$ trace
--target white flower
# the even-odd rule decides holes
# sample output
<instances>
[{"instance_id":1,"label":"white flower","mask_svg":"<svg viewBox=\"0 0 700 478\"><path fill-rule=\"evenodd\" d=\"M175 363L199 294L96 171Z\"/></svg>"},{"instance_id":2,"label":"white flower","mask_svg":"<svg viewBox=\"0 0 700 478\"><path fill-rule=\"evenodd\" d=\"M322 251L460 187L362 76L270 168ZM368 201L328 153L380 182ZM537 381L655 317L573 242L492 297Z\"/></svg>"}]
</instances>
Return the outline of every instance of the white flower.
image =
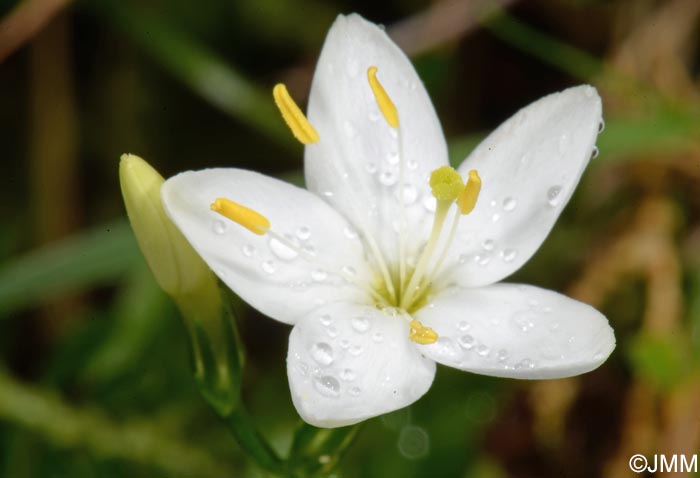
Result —
<instances>
[{"instance_id":1,"label":"white flower","mask_svg":"<svg viewBox=\"0 0 700 478\"><path fill-rule=\"evenodd\" d=\"M237 169L213 169L179 174L167 181L161 192L168 214L222 281L260 312L292 325L287 363L292 399L303 420L323 428L347 425L409 405L427 392L435 376L435 362L479 374L528 379L567 377L596 369L615 347L614 334L604 316L591 307L550 291L526 285L496 283L521 267L541 245L571 195L593 151L601 118L601 101L593 86L579 86L543 98L518 112L481 143L456 172L443 168L432 176L442 200L436 200L429 183L433 171L447 165L447 147L428 95L408 59L381 29L356 15L338 18L329 32L315 72L308 108L308 123L281 86L275 88L275 97L295 135L305 143L305 171L308 191L254 172ZM460 177L471 178L465 188Z\"/></svg>"}]
</instances>

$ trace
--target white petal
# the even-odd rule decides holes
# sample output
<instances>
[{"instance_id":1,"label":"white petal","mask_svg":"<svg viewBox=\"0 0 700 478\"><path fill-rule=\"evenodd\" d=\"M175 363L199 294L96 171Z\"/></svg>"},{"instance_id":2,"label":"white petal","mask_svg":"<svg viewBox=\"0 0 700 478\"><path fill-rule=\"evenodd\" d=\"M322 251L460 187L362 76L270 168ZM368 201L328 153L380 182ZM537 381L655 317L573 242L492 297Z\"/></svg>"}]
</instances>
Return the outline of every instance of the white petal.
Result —
<instances>
[{"instance_id":1,"label":"white petal","mask_svg":"<svg viewBox=\"0 0 700 478\"><path fill-rule=\"evenodd\" d=\"M615 348L615 336L606 318L594 308L557 293L531 286L500 283L482 288L470 289L453 288L442 293L434 301L434 305L421 309L415 315L423 324L433 328L440 337L435 344L420 347L422 352L440 363L464 370L486 375L527 379L562 378L591 371L603 363Z\"/></svg>"},{"instance_id":2,"label":"white petal","mask_svg":"<svg viewBox=\"0 0 700 478\"><path fill-rule=\"evenodd\" d=\"M454 275L451 279L466 287L493 283L511 274L519 268L534 254L546 237L571 196L592 154L601 120L601 100L594 88L586 85L568 89L545 97L526 107L503 124L481 143L458 169L465 176L470 169L477 169L484 183L474 212L461 219L457 239L450 252Z\"/></svg>"},{"instance_id":3,"label":"white petal","mask_svg":"<svg viewBox=\"0 0 700 478\"><path fill-rule=\"evenodd\" d=\"M431 222L423 202L431 203L428 184L429 172L447 163L447 150L441 127L423 84L406 56L379 27L354 14L349 16L339 16L329 31L317 65L309 98L308 118L320 134L320 142L305 147L305 171L307 186L339 210L356 225L377 239L384 254L395 258L400 214L399 197L404 197L407 231L427 230ZM377 76L396 106L400 119L400 135L389 126L380 112L367 79L367 70L371 65L378 68ZM400 164L403 164L404 188L400 187ZM399 137L403 145L400 159Z\"/></svg>"},{"instance_id":4,"label":"white petal","mask_svg":"<svg viewBox=\"0 0 700 478\"><path fill-rule=\"evenodd\" d=\"M316 196L303 189L254 172L236 169L209 169L195 172L185 172L167 180L161 191L165 208L170 217L219 278L244 300L263 313L282 322L293 323L299 318L323 303L339 300L361 299L366 295L355 286L349 285L343 278L344 273L354 275L358 282L367 283L370 273L363 256L362 245L341 216ZM210 210L210 204L218 197L231 199L268 217L272 230L308 252L301 254L268 235L259 236Z\"/></svg>"},{"instance_id":5,"label":"white petal","mask_svg":"<svg viewBox=\"0 0 700 478\"><path fill-rule=\"evenodd\" d=\"M288 374L293 401L301 417L310 424L328 428L348 425L407 406L417 400L430 388L435 372L435 362L423 357L408 339L409 329L406 316L382 312L371 306L346 303L328 304L299 321L291 333L287 363Z\"/></svg>"}]
</instances>

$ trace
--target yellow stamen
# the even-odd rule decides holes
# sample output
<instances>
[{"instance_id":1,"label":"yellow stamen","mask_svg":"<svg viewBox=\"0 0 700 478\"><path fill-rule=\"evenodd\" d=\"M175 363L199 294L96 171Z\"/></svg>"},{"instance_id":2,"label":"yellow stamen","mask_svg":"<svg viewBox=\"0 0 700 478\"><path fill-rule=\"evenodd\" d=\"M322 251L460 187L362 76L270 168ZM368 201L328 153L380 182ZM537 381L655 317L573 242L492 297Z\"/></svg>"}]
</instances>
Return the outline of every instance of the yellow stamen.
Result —
<instances>
[{"instance_id":1,"label":"yellow stamen","mask_svg":"<svg viewBox=\"0 0 700 478\"><path fill-rule=\"evenodd\" d=\"M295 138L303 144L309 144L319 142L319 136L317 132L291 97L285 85L280 83L274 86L273 91L273 98L284 120L292 132Z\"/></svg>"},{"instance_id":2,"label":"yellow stamen","mask_svg":"<svg viewBox=\"0 0 700 478\"><path fill-rule=\"evenodd\" d=\"M419 344L424 345L435 343L438 339L438 335L433 329L429 327L425 327L422 323L414 319L410 323L409 339L414 342Z\"/></svg>"},{"instance_id":3,"label":"yellow stamen","mask_svg":"<svg viewBox=\"0 0 700 478\"><path fill-rule=\"evenodd\" d=\"M218 198L210 205L210 209L246 228L257 235L264 235L270 227L270 222L266 217L253 210L226 198Z\"/></svg>"},{"instance_id":4,"label":"yellow stamen","mask_svg":"<svg viewBox=\"0 0 700 478\"><path fill-rule=\"evenodd\" d=\"M431 172L430 183L433 196L439 200L452 201L456 200L464 188L464 184L460 175L455 169L449 166L443 166Z\"/></svg>"},{"instance_id":5,"label":"yellow stamen","mask_svg":"<svg viewBox=\"0 0 700 478\"><path fill-rule=\"evenodd\" d=\"M469 173L468 181L461 192L460 192L456 202L462 215L469 214L474 209L480 192L482 183L477 171L472 169Z\"/></svg>"},{"instance_id":6,"label":"yellow stamen","mask_svg":"<svg viewBox=\"0 0 700 478\"><path fill-rule=\"evenodd\" d=\"M377 72L377 66L372 66L368 68L367 73L368 81L380 110L389 125L394 128L398 128L399 124L399 119L397 110L393 102L376 76Z\"/></svg>"}]
</instances>

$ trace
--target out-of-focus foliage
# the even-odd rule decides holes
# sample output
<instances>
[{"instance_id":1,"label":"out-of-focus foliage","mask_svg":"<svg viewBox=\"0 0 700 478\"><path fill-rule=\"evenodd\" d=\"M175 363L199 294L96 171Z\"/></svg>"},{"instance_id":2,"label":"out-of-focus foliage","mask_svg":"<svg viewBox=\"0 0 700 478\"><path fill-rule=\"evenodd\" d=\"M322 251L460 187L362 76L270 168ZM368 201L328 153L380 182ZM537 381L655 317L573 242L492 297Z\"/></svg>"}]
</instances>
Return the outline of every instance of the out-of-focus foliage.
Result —
<instances>
[{"instance_id":1,"label":"out-of-focus foliage","mask_svg":"<svg viewBox=\"0 0 700 478\"><path fill-rule=\"evenodd\" d=\"M171 1L86 0L75 2L0 1L0 52L16 41L0 65L0 136L4 149L0 236L0 477L30 477L263 476L197 391L188 363L187 333L176 308L151 278L127 223L118 185L118 159L125 151L141 155L167 176L181 170L215 166L246 167L302 183L302 154L274 110L270 87L284 81L295 98L304 99L325 32L336 13L356 11L388 28L409 52L421 52L413 59L435 103L451 145L451 160L457 164L489 130L527 103L547 93L586 81L603 94L606 126L598 141L600 156L594 160L565 213L536 257L511 279L556 289L605 311L617 333L618 349L602 368L579 378L545 382L518 382L465 374L441 367L428 396L408 408L367 422L333 473L349 477L629 477L628 458L635 453L694 454L700 447L700 58L700 3L695 0L392 1L248 0ZM280 455L293 446L303 448L305 430L291 405L284 363L289 329L235 301L234 308L248 353L242 394L254 422Z\"/></svg>"}]
</instances>

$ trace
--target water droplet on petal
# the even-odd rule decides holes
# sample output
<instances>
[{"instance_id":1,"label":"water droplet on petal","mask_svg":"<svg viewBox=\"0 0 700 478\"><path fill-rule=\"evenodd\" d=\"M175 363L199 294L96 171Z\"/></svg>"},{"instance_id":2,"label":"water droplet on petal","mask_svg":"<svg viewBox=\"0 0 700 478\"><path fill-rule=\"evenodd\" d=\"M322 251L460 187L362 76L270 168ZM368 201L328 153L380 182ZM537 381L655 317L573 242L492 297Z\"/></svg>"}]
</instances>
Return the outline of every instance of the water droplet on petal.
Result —
<instances>
[{"instance_id":1,"label":"water droplet on petal","mask_svg":"<svg viewBox=\"0 0 700 478\"><path fill-rule=\"evenodd\" d=\"M494 240L490 239L487 239L482 242L482 246L484 250L489 251L493 250L495 246L495 244Z\"/></svg>"},{"instance_id":2,"label":"water droplet on petal","mask_svg":"<svg viewBox=\"0 0 700 478\"><path fill-rule=\"evenodd\" d=\"M559 153L563 154L567 151L568 147L569 139L568 135L565 133L559 137L558 144L558 149Z\"/></svg>"},{"instance_id":3,"label":"water droplet on petal","mask_svg":"<svg viewBox=\"0 0 700 478\"><path fill-rule=\"evenodd\" d=\"M399 154L396 152L390 152L386 157L386 161L391 165L397 165L399 162ZM390 131L394 131L393 129Z\"/></svg>"},{"instance_id":4,"label":"water droplet on petal","mask_svg":"<svg viewBox=\"0 0 700 478\"><path fill-rule=\"evenodd\" d=\"M325 281L328 275L327 271L320 269L318 269L311 272L311 278L316 282L321 282Z\"/></svg>"},{"instance_id":5,"label":"water droplet on petal","mask_svg":"<svg viewBox=\"0 0 700 478\"><path fill-rule=\"evenodd\" d=\"M348 394L354 397L360 396L361 390L360 388L355 386L356 387L352 387L348 390Z\"/></svg>"},{"instance_id":6,"label":"water droplet on petal","mask_svg":"<svg viewBox=\"0 0 700 478\"><path fill-rule=\"evenodd\" d=\"M340 376L341 380L346 381L351 381L355 380L357 374L354 370L347 368L341 372Z\"/></svg>"},{"instance_id":7,"label":"water droplet on petal","mask_svg":"<svg viewBox=\"0 0 700 478\"><path fill-rule=\"evenodd\" d=\"M535 364L532 360L528 358L524 358L516 364L514 368L517 370L520 369L530 369L530 370L535 368Z\"/></svg>"},{"instance_id":8,"label":"water droplet on petal","mask_svg":"<svg viewBox=\"0 0 700 478\"><path fill-rule=\"evenodd\" d=\"M429 212L434 213L436 210L436 199L433 195L428 195L423 198L422 203L424 208Z\"/></svg>"},{"instance_id":9,"label":"water droplet on petal","mask_svg":"<svg viewBox=\"0 0 700 478\"><path fill-rule=\"evenodd\" d=\"M367 164L366 162L365 168L366 172L370 174L375 174L377 171L377 166L376 164L372 162L368 162Z\"/></svg>"},{"instance_id":10,"label":"water droplet on petal","mask_svg":"<svg viewBox=\"0 0 700 478\"><path fill-rule=\"evenodd\" d=\"M460 337L459 336L458 343L462 348L466 350L470 350L474 347L475 341L474 337L470 335L464 335Z\"/></svg>"},{"instance_id":11,"label":"water droplet on petal","mask_svg":"<svg viewBox=\"0 0 700 478\"><path fill-rule=\"evenodd\" d=\"M349 139L354 139L357 134L356 128L354 126L352 122L346 120L344 123L344 127L345 131L346 134Z\"/></svg>"},{"instance_id":12,"label":"water droplet on petal","mask_svg":"<svg viewBox=\"0 0 700 478\"><path fill-rule=\"evenodd\" d=\"M348 349L350 345L350 343L347 339L344 339L340 340L339 344L342 349Z\"/></svg>"},{"instance_id":13,"label":"water droplet on petal","mask_svg":"<svg viewBox=\"0 0 700 478\"><path fill-rule=\"evenodd\" d=\"M324 326L329 326L333 321L332 316L328 314L324 314L319 317L319 322Z\"/></svg>"},{"instance_id":14,"label":"water droplet on petal","mask_svg":"<svg viewBox=\"0 0 700 478\"><path fill-rule=\"evenodd\" d=\"M497 354L497 358L499 362L504 362L506 361L508 357L508 352L504 349L500 349Z\"/></svg>"},{"instance_id":15,"label":"water droplet on petal","mask_svg":"<svg viewBox=\"0 0 700 478\"><path fill-rule=\"evenodd\" d=\"M314 384L317 391L323 395L329 397L334 398L339 396L340 390L340 385L338 381L335 377L328 375L314 378Z\"/></svg>"},{"instance_id":16,"label":"water droplet on petal","mask_svg":"<svg viewBox=\"0 0 700 478\"><path fill-rule=\"evenodd\" d=\"M470 329L471 327L471 325L466 321L461 321L457 324L457 328L461 331L466 331Z\"/></svg>"},{"instance_id":17,"label":"water droplet on petal","mask_svg":"<svg viewBox=\"0 0 700 478\"><path fill-rule=\"evenodd\" d=\"M364 350L362 346L358 344L351 346L349 350L349 353L354 356L359 356L363 351Z\"/></svg>"},{"instance_id":18,"label":"water droplet on petal","mask_svg":"<svg viewBox=\"0 0 700 478\"><path fill-rule=\"evenodd\" d=\"M282 242L275 238L271 238L268 244L270 249L274 255L280 259L287 261L291 261L298 256L298 252L288 246Z\"/></svg>"},{"instance_id":19,"label":"water droplet on petal","mask_svg":"<svg viewBox=\"0 0 700 478\"><path fill-rule=\"evenodd\" d=\"M373 334L372 339L375 343L379 343L383 342L384 338L383 334L379 332L375 332L377 333Z\"/></svg>"},{"instance_id":20,"label":"water droplet on petal","mask_svg":"<svg viewBox=\"0 0 700 478\"><path fill-rule=\"evenodd\" d=\"M353 277L356 275L356 271L353 267L349 266L343 266L341 269L342 273L348 276Z\"/></svg>"},{"instance_id":21,"label":"water droplet on petal","mask_svg":"<svg viewBox=\"0 0 700 478\"><path fill-rule=\"evenodd\" d=\"M371 326L370 321L367 317L361 316L359 317L355 317L351 320L351 324L354 330L360 333L364 333L368 331Z\"/></svg>"},{"instance_id":22,"label":"water droplet on petal","mask_svg":"<svg viewBox=\"0 0 700 478\"><path fill-rule=\"evenodd\" d=\"M333 338L337 337L339 333L337 328L335 326L331 325L329 326L328 326L326 331L328 336L331 338Z\"/></svg>"},{"instance_id":23,"label":"water droplet on petal","mask_svg":"<svg viewBox=\"0 0 700 478\"><path fill-rule=\"evenodd\" d=\"M379 181L382 185L387 186L392 186L396 181L396 175L391 171L386 170L382 172L379 176Z\"/></svg>"},{"instance_id":24,"label":"water droplet on petal","mask_svg":"<svg viewBox=\"0 0 700 478\"><path fill-rule=\"evenodd\" d=\"M406 184L403 188L402 200L405 205L413 204L416 200L418 195L417 190L414 185L410 184Z\"/></svg>"},{"instance_id":25,"label":"water droplet on petal","mask_svg":"<svg viewBox=\"0 0 700 478\"><path fill-rule=\"evenodd\" d=\"M275 271L275 266L274 262L270 261L265 261L261 263L261 269L266 273L272 275Z\"/></svg>"},{"instance_id":26,"label":"water droplet on petal","mask_svg":"<svg viewBox=\"0 0 700 478\"><path fill-rule=\"evenodd\" d=\"M298 228L296 232L296 236L301 240L304 241L309 239L311 235L310 229L307 226L303 226Z\"/></svg>"},{"instance_id":27,"label":"water droplet on petal","mask_svg":"<svg viewBox=\"0 0 700 478\"><path fill-rule=\"evenodd\" d=\"M217 220L215 220L212 225L212 229L216 234L221 235L225 233L226 229L226 225L223 221Z\"/></svg>"},{"instance_id":28,"label":"water droplet on petal","mask_svg":"<svg viewBox=\"0 0 700 478\"><path fill-rule=\"evenodd\" d=\"M418 163L416 160L412 159L408 161L407 161L406 165L409 170L413 170L417 169L418 165Z\"/></svg>"},{"instance_id":29,"label":"water droplet on petal","mask_svg":"<svg viewBox=\"0 0 700 478\"><path fill-rule=\"evenodd\" d=\"M349 239L355 239L358 237L358 233L352 228L350 226L346 226L343 231L345 236Z\"/></svg>"},{"instance_id":30,"label":"water droplet on petal","mask_svg":"<svg viewBox=\"0 0 700 478\"><path fill-rule=\"evenodd\" d=\"M517 250L516 249L512 249L508 248L510 249L503 249L500 253L501 259L505 262L511 262L516 258L517 254Z\"/></svg>"},{"instance_id":31,"label":"water droplet on petal","mask_svg":"<svg viewBox=\"0 0 700 478\"><path fill-rule=\"evenodd\" d=\"M508 212L512 211L516 208L517 204L517 200L511 197L506 197L503 201L502 205L504 210Z\"/></svg>"},{"instance_id":32,"label":"water droplet on petal","mask_svg":"<svg viewBox=\"0 0 700 478\"><path fill-rule=\"evenodd\" d=\"M247 257L252 257L255 252L255 247L249 244L244 244L241 249L243 254Z\"/></svg>"},{"instance_id":33,"label":"water droplet on petal","mask_svg":"<svg viewBox=\"0 0 700 478\"><path fill-rule=\"evenodd\" d=\"M481 344L477 347L476 351L479 356L484 357L488 356L490 352L490 348L483 344Z\"/></svg>"},{"instance_id":34,"label":"water droplet on petal","mask_svg":"<svg viewBox=\"0 0 700 478\"><path fill-rule=\"evenodd\" d=\"M491 218L492 222L495 223L499 221L501 217L500 214L496 213L494 213Z\"/></svg>"},{"instance_id":35,"label":"water droplet on petal","mask_svg":"<svg viewBox=\"0 0 700 478\"><path fill-rule=\"evenodd\" d=\"M326 366L332 363L334 359L332 347L328 343L322 342L318 342L313 345L310 352L312 357L315 361L321 365Z\"/></svg>"},{"instance_id":36,"label":"water droplet on petal","mask_svg":"<svg viewBox=\"0 0 700 478\"><path fill-rule=\"evenodd\" d=\"M556 207L560 203L561 199L560 194L562 190L561 186L556 185L549 188L547 192L547 198L548 204L552 207Z\"/></svg>"}]
</instances>

